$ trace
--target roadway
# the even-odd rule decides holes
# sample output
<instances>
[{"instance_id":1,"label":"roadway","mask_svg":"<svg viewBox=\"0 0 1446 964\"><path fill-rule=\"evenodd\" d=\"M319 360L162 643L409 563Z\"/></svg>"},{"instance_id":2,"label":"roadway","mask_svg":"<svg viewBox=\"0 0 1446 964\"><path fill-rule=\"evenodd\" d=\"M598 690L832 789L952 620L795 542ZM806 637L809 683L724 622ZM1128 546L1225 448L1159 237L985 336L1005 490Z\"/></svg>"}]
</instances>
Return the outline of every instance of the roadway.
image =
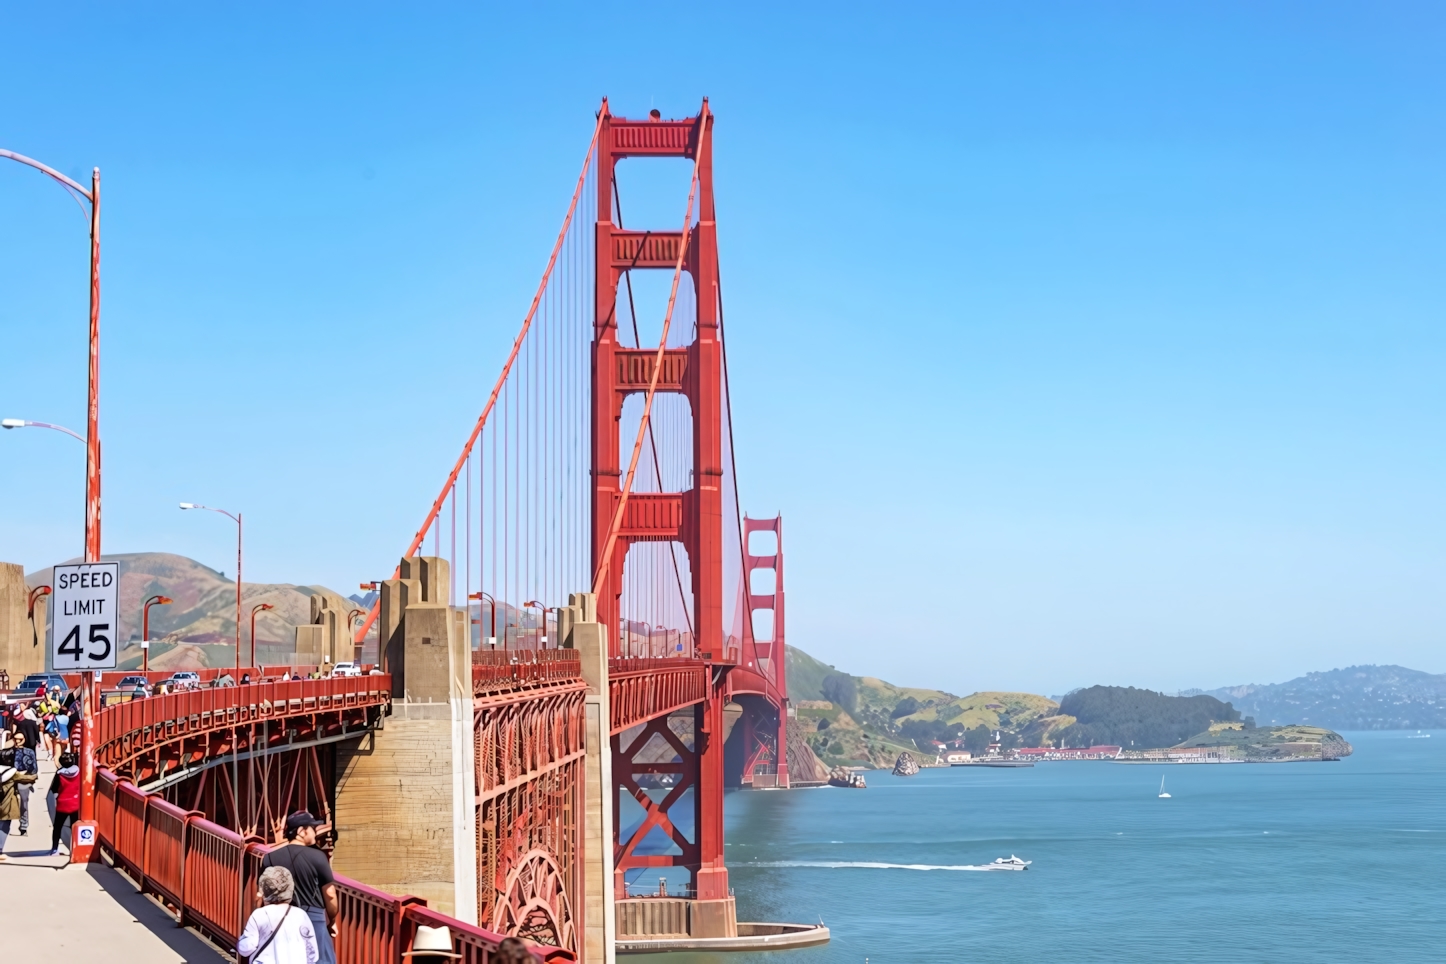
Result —
<instances>
[{"instance_id":1,"label":"roadway","mask_svg":"<svg viewBox=\"0 0 1446 964\"><path fill-rule=\"evenodd\" d=\"M40 761L41 774L31 798L31 818L27 836L17 836L18 820L4 848L10 860L0 865L0 897L14 937L16 926L24 930L26 946L51 960L82 960L95 957L98 948L113 964L217 964L225 959L213 945L191 930L178 927L174 917L136 889L129 879L103 862L69 866L66 851L69 828L62 839L62 856L48 856L52 826L43 795L55 771L49 761Z\"/></svg>"}]
</instances>

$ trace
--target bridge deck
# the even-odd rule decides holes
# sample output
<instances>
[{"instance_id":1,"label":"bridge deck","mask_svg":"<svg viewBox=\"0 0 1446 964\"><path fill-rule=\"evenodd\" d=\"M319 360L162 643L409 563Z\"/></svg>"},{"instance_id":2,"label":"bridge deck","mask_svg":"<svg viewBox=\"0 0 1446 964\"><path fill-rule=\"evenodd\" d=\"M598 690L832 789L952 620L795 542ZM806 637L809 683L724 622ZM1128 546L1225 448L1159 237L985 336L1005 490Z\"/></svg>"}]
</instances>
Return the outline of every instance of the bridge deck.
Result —
<instances>
[{"instance_id":1,"label":"bridge deck","mask_svg":"<svg viewBox=\"0 0 1446 964\"><path fill-rule=\"evenodd\" d=\"M29 833L23 838L12 833L4 850L11 859L1 868L13 923L22 918L26 932L41 938L47 954L58 960L81 960L95 957L100 950L104 958L115 964L202 964L227 960L193 931L177 928L174 917L136 890L131 882L105 864L68 865L68 855L49 857L51 826L43 792L55 770L52 764L42 759L40 789L32 794Z\"/></svg>"}]
</instances>

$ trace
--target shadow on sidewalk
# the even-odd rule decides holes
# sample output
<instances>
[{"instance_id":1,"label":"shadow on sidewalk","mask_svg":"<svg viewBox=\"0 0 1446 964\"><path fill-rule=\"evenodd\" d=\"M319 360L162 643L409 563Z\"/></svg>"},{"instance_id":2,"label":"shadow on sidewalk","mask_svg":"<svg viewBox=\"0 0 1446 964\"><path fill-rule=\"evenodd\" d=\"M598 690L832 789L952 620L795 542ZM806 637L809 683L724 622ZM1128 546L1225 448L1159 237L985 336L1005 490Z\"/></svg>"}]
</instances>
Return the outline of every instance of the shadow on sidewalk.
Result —
<instances>
[{"instance_id":1,"label":"shadow on sidewalk","mask_svg":"<svg viewBox=\"0 0 1446 964\"><path fill-rule=\"evenodd\" d=\"M173 916L151 899L138 891L129 878L103 862L98 862L87 865L85 872L140 925L146 928L184 961L199 964L215 964L219 960L232 960L224 952L192 930L180 927Z\"/></svg>"}]
</instances>

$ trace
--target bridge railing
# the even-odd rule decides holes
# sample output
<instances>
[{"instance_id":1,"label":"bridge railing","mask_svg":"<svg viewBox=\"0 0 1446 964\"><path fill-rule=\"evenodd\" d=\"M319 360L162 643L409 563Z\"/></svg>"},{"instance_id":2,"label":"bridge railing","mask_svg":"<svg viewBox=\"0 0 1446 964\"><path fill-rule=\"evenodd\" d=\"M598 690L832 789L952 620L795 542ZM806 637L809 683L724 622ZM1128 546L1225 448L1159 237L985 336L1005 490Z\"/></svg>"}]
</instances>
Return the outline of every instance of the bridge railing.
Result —
<instances>
[{"instance_id":1,"label":"bridge railing","mask_svg":"<svg viewBox=\"0 0 1446 964\"><path fill-rule=\"evenodd\" d=\"M136 881L142 891L158 895L177 916L178 924L196 927L223 948L233 949L252 909L261 859L271 848L255 838L247 838L140 790L105 768L97 772L96 816L101 849ZM339 964L403 964L402 954L410 946L418 925L448 927L463 964L490 964L503 936L440 914L418 897L396 897L339 875L336 880L340 910L336 943ZM548 964L577 961L575 953L563 949L532 946L533 959Z\"/></svg>"},{"instance_id":2,"label":"bridge railing","mask_svg":"<svg viewBox=\"0 0 1446 964\"><path fill-rule=\"evenodd\" d=\"M265 682L234 686L183 691L109 706L95 714L97 763L111 765L154 747L191 734L305 713L317 713L384 704L390 700L391 678L387 674L310 680Z\"/></svg>"},{"instance_id":3,"label":"bridge railing","mask_svg":"<svg viewBox=\"0 0 1446 964\"><path fill-rule=\"evenodd\" d=\"M477 650L472 653L472 675L474 691L490 690L502 686L510 687L522 683L538 683L577 679L581 674L580 656L576 650L564 649L521 649L517 650Z\"/></svg>"}]
</instances>

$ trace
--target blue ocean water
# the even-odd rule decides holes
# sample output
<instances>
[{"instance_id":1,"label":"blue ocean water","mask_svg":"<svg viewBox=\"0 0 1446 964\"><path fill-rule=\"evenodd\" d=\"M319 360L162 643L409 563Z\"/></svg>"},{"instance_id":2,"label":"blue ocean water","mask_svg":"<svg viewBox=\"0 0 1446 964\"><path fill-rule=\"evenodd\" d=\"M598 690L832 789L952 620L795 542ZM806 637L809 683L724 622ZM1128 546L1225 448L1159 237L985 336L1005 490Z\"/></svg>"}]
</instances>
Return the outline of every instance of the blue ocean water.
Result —
<instances>
[{"instance_id":1,"label":"blue ocean water","mask_svg":"<svg viewBox=\"0 0 1446 964\"><path fill-rule=\"evenodd\" d=\"M1404 732L1346 733L1356 752L1341 762L1212 766L1141 766L1086 762L1041 764L1031 769L930 769L911 779L869 772L867 790L738 791L726 798L727 853L741 920L826 922L834 938L824 947L766 954L656 956L657 964L727 960L730 964L935 961L1048 962L1406 962L1446 960L1446 731L1413 740ZM1034 862L1027 872L978 872L960 869L1014 854ZM1156 797L1162 774L1172 799Z\"/></svg>"}]
</instances>

